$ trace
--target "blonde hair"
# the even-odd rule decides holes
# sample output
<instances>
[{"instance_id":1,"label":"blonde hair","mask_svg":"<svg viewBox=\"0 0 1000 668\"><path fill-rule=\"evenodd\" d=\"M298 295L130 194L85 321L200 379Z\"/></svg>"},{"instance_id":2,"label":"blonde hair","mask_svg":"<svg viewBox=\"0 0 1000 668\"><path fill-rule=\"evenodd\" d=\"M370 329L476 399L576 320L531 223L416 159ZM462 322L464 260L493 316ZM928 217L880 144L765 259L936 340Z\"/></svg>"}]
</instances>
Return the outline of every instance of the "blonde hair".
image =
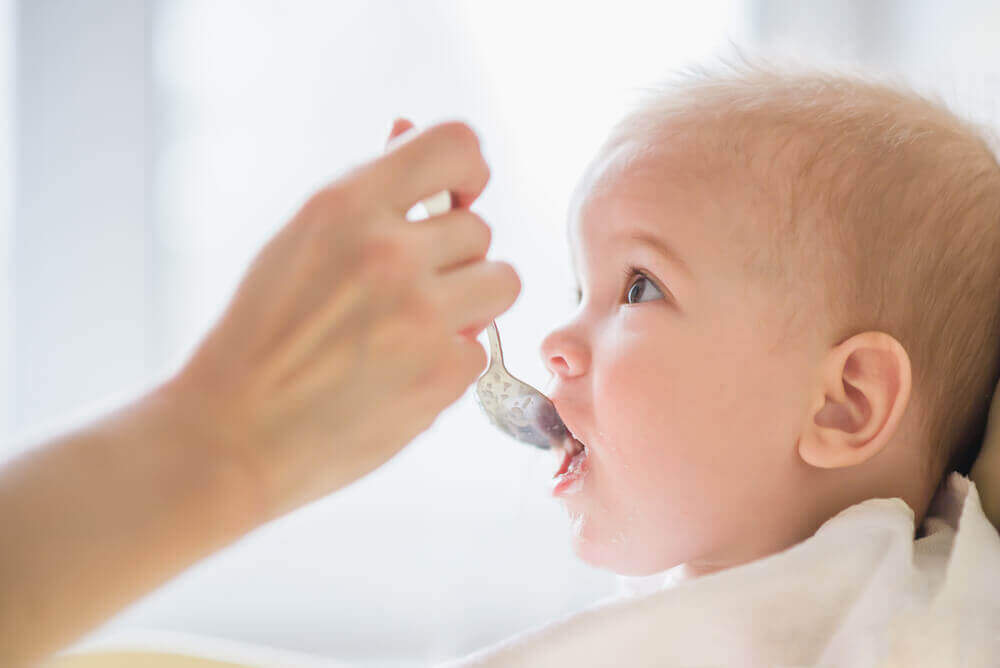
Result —
<instances>
[{"instance_id":1,"label":"blonde hair","mask_svg":"<svg viewBox=\"0 0 1000 668\"><path fill-rule=\"evenodd\" d=\"M695 142L707 157L706 169L733 169L751 182L767 208L768 245L746 249L746 271L779 287L789 296L789 329L823 321L834 344L864 330L883 331L895 337L910 355L913 385L910 410L920 409L920 433L925 439L927 480L934 483L951 468L966 474L978 451L993 390L1000 375L1000 169L986 132L957 117L943 105L899 86L855 75L778 68L744 61L688 70L649 93L636 110L615 126L607 145L642 136L651 148L662 142Z\"/></svg>"}]
</instances>

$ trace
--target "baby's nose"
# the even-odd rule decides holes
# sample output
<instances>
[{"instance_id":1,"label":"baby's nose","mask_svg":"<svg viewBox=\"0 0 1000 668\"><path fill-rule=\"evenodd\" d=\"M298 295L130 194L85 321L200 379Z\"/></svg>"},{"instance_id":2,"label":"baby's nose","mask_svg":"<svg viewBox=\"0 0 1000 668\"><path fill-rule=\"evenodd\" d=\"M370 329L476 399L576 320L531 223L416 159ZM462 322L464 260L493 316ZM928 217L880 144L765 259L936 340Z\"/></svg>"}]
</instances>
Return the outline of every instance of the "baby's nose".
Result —
<instances>
[{"instance_id":1,"label":"baby's nose","mask_svg":"<svg viewBox=\"0 0 1000 668\"><path fill-rule=\"evenodd\" d=\"M585 373L589 364L589 353L586 345L569 331L565 328L555 330L545 337L541 345L540 351L544 362L549 371L557 377L568 378L578 377Z\"/></svg>"}]
</instances>

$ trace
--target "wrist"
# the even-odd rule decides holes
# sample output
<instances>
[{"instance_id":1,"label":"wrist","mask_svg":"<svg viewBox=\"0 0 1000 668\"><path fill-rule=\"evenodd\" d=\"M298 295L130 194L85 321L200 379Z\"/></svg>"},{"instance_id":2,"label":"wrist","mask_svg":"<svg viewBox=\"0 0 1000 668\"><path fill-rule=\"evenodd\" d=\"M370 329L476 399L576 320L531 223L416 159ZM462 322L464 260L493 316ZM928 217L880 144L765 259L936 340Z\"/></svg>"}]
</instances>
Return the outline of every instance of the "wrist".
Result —
<instances>
[{"instance_id":1,"label":"wrist","mask_svg":"<svg viewBox=\"0 0 1000 668\"><path fill-rule=\"evenodd\" d=\"M149 421L160 430L164 447L175 448L196 467L205 484L205 500L221 513L220 520L238 531L246 532L270 519L269 504L261 470L249 454L246 435L241 433L234 416L225 410L221 402L204 392L181 376L175 376L155 388L142 399Z\"/></svg>"}]
</instances>

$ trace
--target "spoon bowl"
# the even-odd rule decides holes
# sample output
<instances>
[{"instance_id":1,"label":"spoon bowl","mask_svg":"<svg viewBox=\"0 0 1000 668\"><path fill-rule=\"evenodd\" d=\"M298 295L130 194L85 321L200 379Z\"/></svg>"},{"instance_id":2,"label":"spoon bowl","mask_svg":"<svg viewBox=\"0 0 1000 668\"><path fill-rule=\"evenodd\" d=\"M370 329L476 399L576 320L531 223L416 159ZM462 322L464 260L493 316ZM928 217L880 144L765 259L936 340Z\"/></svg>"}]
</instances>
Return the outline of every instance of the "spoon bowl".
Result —
<instances>
[{"instance_id":1,"label":"spoon bowl","mask_svg":"<svg viewBox=\"0 0 1000 668\"><path fill-rule=\"evenodd\" d=\"M519 441L547 450L562 443L568 432L553 403L537 389L513 376L504 366L501 346L495 321L491 321L486 329L490 345L489 365L477 381L475 392L477 402L492 424Z\"/></svg>"}]
</instances>

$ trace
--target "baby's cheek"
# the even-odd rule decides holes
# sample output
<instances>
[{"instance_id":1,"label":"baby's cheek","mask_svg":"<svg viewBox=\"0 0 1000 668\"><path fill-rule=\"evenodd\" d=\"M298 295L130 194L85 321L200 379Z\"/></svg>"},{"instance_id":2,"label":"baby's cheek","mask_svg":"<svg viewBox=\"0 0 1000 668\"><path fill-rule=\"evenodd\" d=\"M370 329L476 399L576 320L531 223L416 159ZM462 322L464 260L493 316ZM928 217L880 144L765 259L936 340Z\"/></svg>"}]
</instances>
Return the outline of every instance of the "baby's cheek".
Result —
<instances>
[{"instance_id":1,"label":"baby's cheek","mask_svg":"<svg viewBox=\"0 0 1000 668\"><path fill-rule=\"evenodd\" d=\"M611 476L619 494L638 503L661 503L678 478L691 470L686 459L698 450L692 442L696 437L697 422L689 404L690 398L672 381L664 368L648 364L636 364L623 361L613 367L607 368L601 386L604 395L597 398L595 409L598 413L596 423L601 433L595 435L606 474Z\"/></svg>"},{"instance_id":2,"label":"baby's cheek","mask_svg":"<svg viewBox=\"0 0 1000 668\"><path fill-rule=\"evenodd\" d=\"M686 368L668 358L662 349L647 355L632 355L604 368L600 377L595 377L598 393L595 409L599 414L598 425L604 425L612 448L618 447L626 460L661 456L665 448L688 445L698 434L701 426L711 412L712 396L704 390L705 381L695 368Z\"/></svg>"},{"instance_id":3,"label":"baby's cheek","mask_svg":"<svg viewBox=\"0 0 1000 668\"><path fill-rule=\"evenodd\" d=\"M719 394L718 383L708 379L718 376L712 368L713 361L700 356L671 354L672 346L660 345L635 355L625 356L603 369L603 377L595 378L603 392L595 406L608 437L603 454L609 459L607 473L614 475L617 493L631 499L633 506L670 509L656 512L690 513L700 503L726 457L725 453L733 447L731 434L727 433L723 414L718 410Z\"/></svg>"}]
</instances>

